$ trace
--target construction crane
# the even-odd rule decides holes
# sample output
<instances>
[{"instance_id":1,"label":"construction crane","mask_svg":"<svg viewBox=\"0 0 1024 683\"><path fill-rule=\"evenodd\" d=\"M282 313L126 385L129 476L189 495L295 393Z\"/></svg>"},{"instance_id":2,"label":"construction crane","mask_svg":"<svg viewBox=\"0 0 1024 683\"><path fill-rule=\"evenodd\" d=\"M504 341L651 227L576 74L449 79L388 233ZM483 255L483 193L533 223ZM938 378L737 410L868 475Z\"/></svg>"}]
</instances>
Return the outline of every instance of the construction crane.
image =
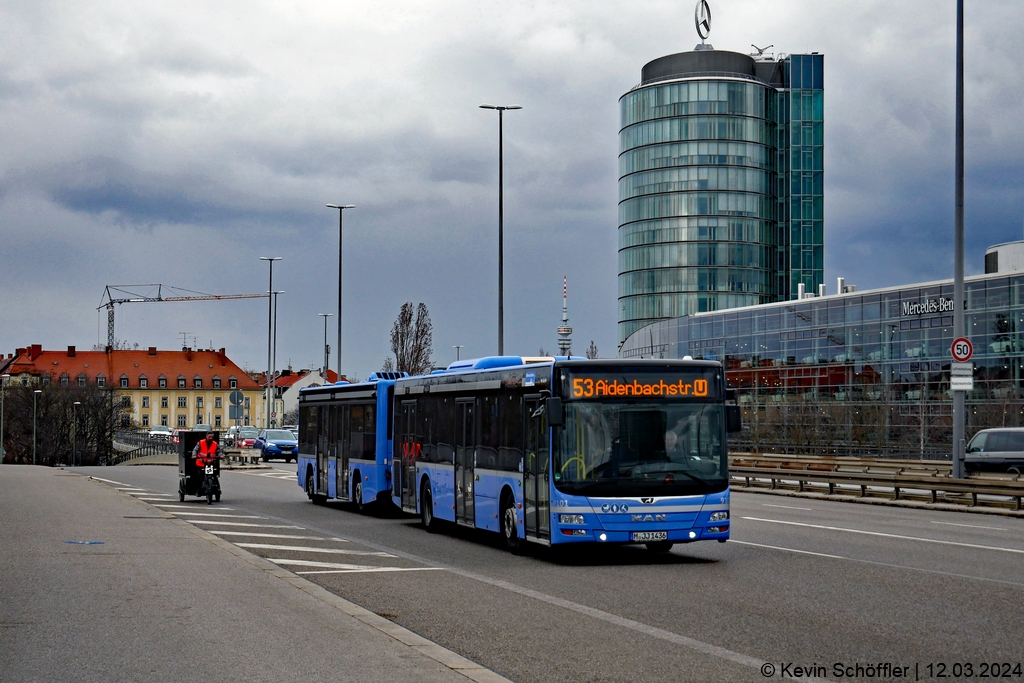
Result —
<instances>
[{"instance_id":1,"label":"construction crane","mask_svg":"<svg viewBox=\"0 0 1024 683\"><path fill-rule=\"evenodd\" d=\"M220 295L204 293L161 284L139 284L135 285L107 285L103 296L105 300L97 309L107 308L108 347L113 348L115 341L114 311L115 305L134 302L174 302L266 298L270 295L266 293L252 294L234 294ZM171 296L164 296L164 290L168 290Z\"/></svg>"}]
</instances>

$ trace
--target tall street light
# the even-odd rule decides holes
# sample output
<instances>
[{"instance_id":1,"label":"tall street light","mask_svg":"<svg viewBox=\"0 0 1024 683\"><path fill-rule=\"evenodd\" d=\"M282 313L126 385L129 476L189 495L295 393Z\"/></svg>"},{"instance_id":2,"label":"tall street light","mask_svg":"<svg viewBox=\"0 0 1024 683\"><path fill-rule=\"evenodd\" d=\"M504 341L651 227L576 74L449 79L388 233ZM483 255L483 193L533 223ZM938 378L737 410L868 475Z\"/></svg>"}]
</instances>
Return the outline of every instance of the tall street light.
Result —
<instances>
[{"instance_id":1,"label":"tall street light","mask_svg":"<svg viewBox=\"0 0 1024 683\"><path fill-rule=\"evenodd\" d=\"M336 349L337 361L337 369L338 379L340 380L342 376L342 298L343 234L343 218L344 210L357 208L353 205L344 205L326 204L327 208L336 209L339 211L339 249L338 282L337 345Z\"/></svg>"},{"instance_id":2,"label":"tall street light","mask_svg":"<svg viewBox=\"0 0 1024 683\"><path fill-rule=\"evenodd\" d=\"M32 464L36 466L36 454L37 432L37 400L38 396L43 391L36 389L33 394L33 437L32 460Z\"/></svg>"},{"instance_id":3,"label":"tall street light","mask_svg":"<svg viewBox=\"0 0 1024 683\"><path fill-rule=\"evenodd\" d=\"M954 339L963 337L965 332L964 307L964 128L963 15L964 11L963 0L958 0L957 5L956 47L955 134L955 214L954 257ZM965 395L963 391L953 391L953 434L952 477L963 478L964 474L965 408Z\"/></svg>"},{"instance_id":4,"label":"tall street light","mask_svg":"<svg viewBox=\"0 0 1024 683\"><path fill-rule=\"evenodd\" d=\"M278 295L285 292L282 290L272 292L273 296L273 348L271 368L269 383L271 391L271 396L273 396L274 378L276 371L276 353L277 337L276 339L277 325ZM274 414L276 411L276 399L271 399L273 400L271 417L274 421L276 427L276 418Z\"/></svg>"},{"instance_id":5,"label":"tall street light","mask_svg":"<svg viewBox=\"0 0 1024 683\"><path fill-rule=\"evenodd\" d=\"M328 342L328 318L334 314L326 313L319 314L319 316L324 318L324 352L323 379L326 384L328 380L328 373L330 349Z\"/></svg>"},{"instance_id":6,"label":"tall street light","mask_svg":"<svg viewBox=\"0 0 1024 683\"><path fill-rule=\"evenodd\" d=\"M4 419L5 411L4 407L5 393L5 389L10 376L10 374L5 373L0 376L0 459L5 453L3 444L4 442Z\"/></svg>"},{"instance_id":7,"label":"tall street light","mask_svg":"<svg viewBox=\"0 0 1024 683\"><path fill-rule=\"evenodd\" d=\"M272 295L273 289L273 266L275 261L282 260L282 257L259 257L260 260L269 262L268 312L268 365L266 389L266 417L265 428L269 428L270 424L270 390L272 366L272 353L273 347L272 342L274 299Z\"/></svg>"},{"instance_id":8,"label":"tall street light","mask_svg":"<svg viewBox=\"0 0 1024 683\"><path fill-rule=\"evenodd\" d=\"M461 348L464 348L464 345L453 345L453 348L455 348L457 352L457 361L461 360L460 359L460 356Z\"/></svg>"},{"instance_id":9,"label":"tall street light","mask_svg":"<svg viewBox=\"0 0 1024 683\"><path fill-rule=\"evenodd\" d=\"M498 348L498 356L504 355L503 312L503 115L504 111L523 109L518 105L499 105L481 104L480 108L498 111L499 117L499 195L498 228Z\"/></svg>"},{"instance_id":10,"label":"tall street light","mask_svg":"<svg viewBox=\"0 0 1024 683\"><path fill-rule=\"evenodd\" d=\"M73 415L72 438L72 460L71 458L72 465L76 465L77 449L77 407L82 403L79 401L73 401Z\"/></svg>"}]
</instances>

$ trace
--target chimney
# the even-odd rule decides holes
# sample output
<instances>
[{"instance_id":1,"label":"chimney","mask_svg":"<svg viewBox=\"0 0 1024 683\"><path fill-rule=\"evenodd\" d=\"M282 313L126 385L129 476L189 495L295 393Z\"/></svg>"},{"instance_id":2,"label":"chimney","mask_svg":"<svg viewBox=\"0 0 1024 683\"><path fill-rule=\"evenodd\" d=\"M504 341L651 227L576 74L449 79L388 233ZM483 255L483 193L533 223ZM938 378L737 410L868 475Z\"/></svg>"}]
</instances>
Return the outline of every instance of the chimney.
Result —
<instances>
[{"instance_id":1,"label":"chimney","mask_svg":"<svg viewBox=\"0 0 1024 683\"><path fill-rule=\"evenodd\" d=\"M33 361L41 355L42 349L40 344L32 344L29 349L29 358Z\"/></svg>"},{"instance_id":2,"label":"chimney","mask_svg":"<svg viewBox=\"0 0 1024 683\"><path fill-rule=\"evenodd\" d=\"M157 348L154 346L152 346L148 348L148 355L152 356L156 356L157 354Z\"/></svg>"},{"instance_id":3,"label":"chimney","mask_svg":"<svg viewBox=\"0 0 1024 683\"><path fill-rule=\"evenodd\" d=\"M188 347L182 350L186 351L186 355L187 361L191 362L193 359L193 353L192 348Z\"/></svg>"},{"instance_id":4,"label":"chimney","mask_svg":"<svg viewBox=\"0 0 1024 683\"><path fill-rule=\"evenodd\" d=\"M67 357L72 358L76 356L76 347L74 346L68 346L67 349Z\"/></svg>"},{"instance_id":5,"label":"chimney","mask_svg":"<svg viewBox=\"0 0 1024 683\"><path fill-rule=\"evenodd\" d=\"M219 359L222 366L226 366L227 359L226 356L226 350L224 346L218 350L217 354Z\"/></svg>"},{"instance_id":6,"label":"chimney","mask_svg":"<svg viewBox=\"0 0 1024 683\"><path fill-rule=\"evenodd\" d=\"M16 349L16 353L15 355L20 357L26 355L26 348L18 348Z\"/></svg>"}]
</instances>

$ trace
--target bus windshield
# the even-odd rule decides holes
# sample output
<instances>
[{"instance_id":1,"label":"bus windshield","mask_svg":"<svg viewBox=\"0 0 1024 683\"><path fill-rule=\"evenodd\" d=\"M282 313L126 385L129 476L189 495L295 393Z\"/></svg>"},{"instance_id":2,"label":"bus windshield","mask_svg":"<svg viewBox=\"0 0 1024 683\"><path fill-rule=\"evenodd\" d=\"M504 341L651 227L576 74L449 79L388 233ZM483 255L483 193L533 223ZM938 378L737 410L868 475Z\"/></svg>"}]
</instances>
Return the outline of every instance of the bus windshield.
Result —
<instances>
[{"instance_id":1,"label":"bus windshield","mask_svg":"<svg viewBox=\"0 0 1024 683\"><path fill-rule=\"evenodd\" d=\"M573 401L566 404L565 419L555 456L553 476L555 485L561 492L577 495L623 497L689 495L712 493L724 490L728 486L727 457L725 442L724 407L720 402L604 401Z\"/></svg>"}]
</instances>

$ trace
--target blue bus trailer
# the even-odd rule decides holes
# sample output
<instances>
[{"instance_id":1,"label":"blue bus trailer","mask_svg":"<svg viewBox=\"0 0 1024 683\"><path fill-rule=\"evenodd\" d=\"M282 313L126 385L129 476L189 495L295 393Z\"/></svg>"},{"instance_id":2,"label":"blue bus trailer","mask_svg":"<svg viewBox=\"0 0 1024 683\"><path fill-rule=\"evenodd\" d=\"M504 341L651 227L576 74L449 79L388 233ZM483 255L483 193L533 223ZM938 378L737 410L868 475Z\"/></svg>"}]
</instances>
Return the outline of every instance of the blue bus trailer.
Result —
<instances>
[{"instance_id":1,"label":"blue bus trailer","mask_svg":"<svg viewBox=\"0 0 1024 683\"><path fill-rule=\"evenodd\" d=\"M500 533L510 550L517 550L523 540L549 545L576 543L643 543L654 551L666 551L674 544L705 540L725 541L729 536L729 504L727 432L739 429L739 407L727 404L722 364L710 361L604 361L494 357L463 361L431 375L398 378L376 391L391 412L389 420L376 420L377 443L388 443L387 450L378 452L374 491L378 500L387 496L404 511L418 515L429 531L441 520ZM317 472L314 455L299 465L300 484L314 497L333 494L308 475ZM368 500L369 478L363 471L363 500ZM355 500L355 488L347 488L348 500Z\"/></svg>"}]
</instances>

